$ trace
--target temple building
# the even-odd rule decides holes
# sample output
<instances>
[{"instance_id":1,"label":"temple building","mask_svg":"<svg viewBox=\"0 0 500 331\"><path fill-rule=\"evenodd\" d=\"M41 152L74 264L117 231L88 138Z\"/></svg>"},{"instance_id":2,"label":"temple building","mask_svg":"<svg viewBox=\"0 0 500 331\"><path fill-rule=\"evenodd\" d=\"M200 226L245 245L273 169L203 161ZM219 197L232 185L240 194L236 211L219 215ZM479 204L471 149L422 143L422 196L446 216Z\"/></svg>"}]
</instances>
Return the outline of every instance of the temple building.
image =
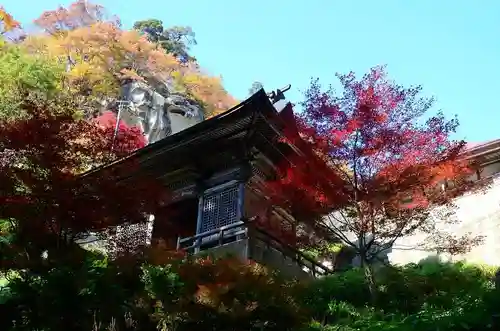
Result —
<instances>
[{"instance_id":1,"label":"temple building","mask_svg":"<svg viewBox=\"0 0 500 331\"><path fill-rule=\"evenodd\" d=\"M143 118L136 118L126 115L127 123L141 123L147 137L151 137L148 145L116 163L133 159L139 166L137 172L146 173L162 183L172 196L171 201L151 216L152 226L149 240L151 245L163 244L172 249L182 249L191 254L209 253L216 255L231 254L246 260L250 259L281 271L292 277L310 277L330 273L331 269L302 253L296 246L293 239L296 233L297 222L288 212L269 203L265 191L266 182L276 176L276 165L294 153L301 153L298 148L282 139L285 126L294 124L292 105L283 101L283 93L279 90L270 97L262 89L228 111L206 120L196 114L196 109L184 107L179 99L174 106L162 104L161 96L150 95L151 102L147 103L140 101L147 93L136 87L136 94L129 99L142 107ZM183 129L171 129L174 123Z\"/></svg>"},{"instance_id":2,"label":"temple building","mask_svg":"<svg viewBox=\"0 0 500 331\"><path fill-rule=\"evenodd\" d=\"M282 90L268 94L262 90L220 115L205 120L201 106L181 94L170 93L168 89L132 81L123 86L123 99L118 104L117 117L127 124L140 127L149 145L107 167L132 160L139 166L135 175L145 173L162 183L171 195L169 203L150 216L149 228L146 232L147 244L165 246L170 249L184 250L191 254L235 255L244 260L250 259L279 270L292 277L307 277L327 274L352 264L352 254L341 257L334 263L327 261L319 262L300 251L294 241L299 223L288 211L272 205L266 194L266 183L276 177L278 164L302 153L299 148L284 139L284 129L295 127L292 105L285 100ZM423 235L399 238L386 253L384 259L388 262L396 264L415 262L438 255L442 259L463 259L472 262L500 265L498 234L500 230L500 139L485 143L468 145L463 156L480 164L480 170L472 176L474 180L488 181L491 185L487 192L471 193L457 198L459 226L447 228L448 232L460 236L466 233L485 236L485 242L465 255L452 257L419 248L419 244L426 239ZM90 236L81 243L86 246L95 246L100 241L94 236Z\"/></svg>"}]
</instances>

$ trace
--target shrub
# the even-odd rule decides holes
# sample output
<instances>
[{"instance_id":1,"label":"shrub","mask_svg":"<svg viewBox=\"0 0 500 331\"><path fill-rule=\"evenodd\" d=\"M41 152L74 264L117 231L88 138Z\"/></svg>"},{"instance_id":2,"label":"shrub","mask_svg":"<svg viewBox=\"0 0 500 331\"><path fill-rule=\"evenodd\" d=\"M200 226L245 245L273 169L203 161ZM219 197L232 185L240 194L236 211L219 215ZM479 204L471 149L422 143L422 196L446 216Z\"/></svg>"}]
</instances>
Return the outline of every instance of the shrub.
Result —
<instances>
[{"instance_id":1,"label":"shrub","mask_svg":"<svg viewBox=\"0 0 500 331\"><path fill-rule=\"evenodd\" d=\"M376 274L378 294L376 302L372 304L362 270L355 269L316 281L303 296L304 303L310 307L317 322L308 327L312 330L423 330L494 330L498 325L499 292L493 286L494 269L490 267L472 265L461 263L422 262L401 267L385 267L378 269Z\"/></svg>"},{"instance_id":2,"label":"shrub","mask_svg":"<svg viewBox=\"0 0 500 331\"><path fill-rule=\"evenodd\" d=\"M247 330L293 330L310 319L292 295L296 284L285 282L258 265L241 263L232 259L211 260L206 258L198 259L174 259L163 265L152 265L136 260L127 260L120 263L110 262L101 254L88 252L84 264L55 267L36 277L27 272L10 281L6 288L10 291L2 306L0 330L108 330L155 330L159 329L180 330L204 329L233 330L240 328Z\"/></svg>"}]
</instances>

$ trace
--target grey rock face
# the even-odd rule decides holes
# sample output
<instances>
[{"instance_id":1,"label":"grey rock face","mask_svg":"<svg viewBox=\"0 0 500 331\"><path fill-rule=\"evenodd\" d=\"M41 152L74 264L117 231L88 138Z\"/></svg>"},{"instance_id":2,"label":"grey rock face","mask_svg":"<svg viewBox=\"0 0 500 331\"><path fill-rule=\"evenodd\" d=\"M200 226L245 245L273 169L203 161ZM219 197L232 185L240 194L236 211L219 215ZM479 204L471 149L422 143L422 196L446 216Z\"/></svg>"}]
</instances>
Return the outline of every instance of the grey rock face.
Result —
<instances>
[{"instance_id":1,"label":"grey rock face","mask_svg":"<svg viewBox=\"0 0 500 331\"><path fill-rule=\"evenodd\" d=\"M129 126L136 126L140 128L149 144L153 143L203 121L204 119L204 113L202 107L195 101L181 94L172 92L170 88L165 84L159 88L154 87L148 83L135 81L122 85L121 94L121 100L117 101L115 107L118 117Z\"/></svg>"}]
</instances>

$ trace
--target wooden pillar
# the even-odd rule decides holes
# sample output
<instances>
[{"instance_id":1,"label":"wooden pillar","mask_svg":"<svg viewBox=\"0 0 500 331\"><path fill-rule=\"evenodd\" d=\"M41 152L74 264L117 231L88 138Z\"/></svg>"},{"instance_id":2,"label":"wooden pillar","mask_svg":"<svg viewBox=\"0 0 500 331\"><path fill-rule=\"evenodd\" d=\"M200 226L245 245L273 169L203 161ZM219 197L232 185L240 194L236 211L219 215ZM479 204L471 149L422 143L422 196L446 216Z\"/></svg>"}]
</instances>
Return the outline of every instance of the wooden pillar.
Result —
<instances>
[{"instance_id":1,"label":"wooden pillar","mask_svg":"<svg viewBox=\"0 0 500 331\"><path fill-rule=\"evenodd\" d=\"M240 164L240 174L238 180L239 180L238 187L238 202L237 221L240 221L245 215L245 192L246 184L252 175L252 170L250 162L247 161Z\"/></svg>"},{"instance_id":2,"label":"wooden pillar","mask_svg":"<svg viewBox=\"0 0 500 331\"><path fill-rule=\"evenodd\" d=\"M198 209L197 216L196 231L195 235L201 234L203 216L204 202L204 191L205 185L202 183L198 183L196 186L196 190L198 198ZM195 247L194 252L197 253L200 251L201 239L200 240L199 238L195 240Z\"/></svg>"},{"instance_id":3,"label":"wooden pillar","mask_svg":"<svg viewBox=\"0 0 500 331\"><path fill-rule=\"evenodd\" d=\"M244 215L244 203L245 187L245 183L243 182L239 182L238 185L238 195L237 214L237 221L242 220L242 219Z\"/></svg>"}]
</instances>

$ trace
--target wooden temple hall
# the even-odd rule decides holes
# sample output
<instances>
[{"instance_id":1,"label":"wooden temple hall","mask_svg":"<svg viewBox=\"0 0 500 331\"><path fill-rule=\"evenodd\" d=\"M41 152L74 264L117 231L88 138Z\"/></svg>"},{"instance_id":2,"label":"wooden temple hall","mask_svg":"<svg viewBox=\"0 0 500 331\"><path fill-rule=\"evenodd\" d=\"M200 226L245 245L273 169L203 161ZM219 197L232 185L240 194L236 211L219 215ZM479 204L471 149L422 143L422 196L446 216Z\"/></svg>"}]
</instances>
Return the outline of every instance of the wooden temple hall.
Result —
<instances>
[{"instance_id":1,"label":"wooden temple hall","mask_svg":"<svg viewBox=\"0 0 500 331\"><path fill-rule=\"evenodd\" d=\"M249 98L226 112L194 125L140 149L128 158L135 158L141 171L145 171L161 181L173 196L172 201L155 215L151 243L156 245L159 241L173 249L183 249L192 254L203 252L218 256L225 254L235 255L243 259L250 259L281 271L292 277L310 277L329 273L330 269L301 253L289 240L284 243L276 233L276 228L295 234L296 222L286 211L268 204L263 189L266 181L273 178L277 164L292 153L299 153L297 148L281 140L285 123L293 121L292 105L288 103L278 111L264 90L260 90ZM267 222L259 222L259 217L265 214Z\"/></svg>"}]
</instances>

